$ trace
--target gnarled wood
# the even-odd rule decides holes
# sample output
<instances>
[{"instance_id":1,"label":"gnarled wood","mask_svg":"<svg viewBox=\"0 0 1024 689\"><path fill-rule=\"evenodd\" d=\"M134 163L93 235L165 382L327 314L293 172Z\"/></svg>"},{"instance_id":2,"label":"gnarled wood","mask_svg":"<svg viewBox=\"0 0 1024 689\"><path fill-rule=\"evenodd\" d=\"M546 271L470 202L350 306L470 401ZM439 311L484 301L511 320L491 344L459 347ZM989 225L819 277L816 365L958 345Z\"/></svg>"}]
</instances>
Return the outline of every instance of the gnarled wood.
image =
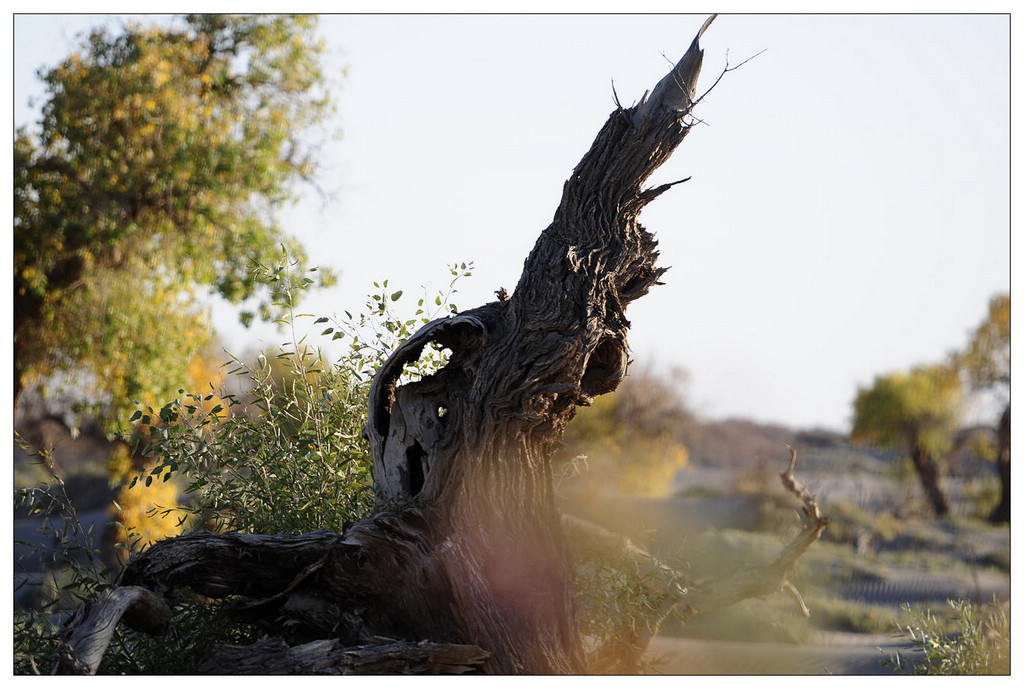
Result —
<instances>
[{"instance_id":1,"label":"gnarled wood","mask_svg":"<svg viewBox=\"0 0 1024 689\"><path fill-rule=\"evenodd\" d=\"M210 597L234 596L234 612L278 637L247 648L220 648L199 667L206 672L312 672L445 670L546 674L586 671L571 592L572 568L554 497L551 459L576 408L617 387L628 367L626 307L656 284L666 270L657 266L656 240L637 221L642 208L672 185L644 189L645 182L685 138L702 58L698 35L677 65L636 108L615 110L566 183L551 225L539 236L512 296L456 316L434 321L400 346L377 374L371 387L366 434L371 444L378 514L339 533L278 537L231 534L193 534L158 543L129 564L121 583L144 588L168 602L184 586ZM451 350L449 362L435 374L415 383L399 384L401 370L432 341ZM664 594L666 609L683 602L691 614L717 601L710 592L690 596L675 580L675 574L655 564L652 572L671 584ZM81 646L70 644L64 671L95 671L95 664L74 659ZM785 580L787 559L780 558L779 572Z\"/></svg>"},{"instance_id":2,"label":"gnarled wood","mask_svg":"<svg viewBox=\"0 0 1024 689\"><path fill-rule=\"evenodd\" d=\"M55 672L66 674L95 674L119 622L123 620L132 627L144 632L157 634L162 632L170 615L170 609L163 599L146 588L132 586L121 587L103 592L97 599L78 608L63 628L55 659Z\"/></svg>"},{"instance_id":3,"label":"gnarled wood","mask_svg":"<svg viewBox=\"0 0 1024 689\"><path fill-rule=\"evenodd\" d=\"M627 368L627 304L645 294L665 272L657 266L656 241L636 220L643 207L668 187L644 190L643 184L690 131L685 121L703 56L696 39L672 72L638 110L616 109L565 185L552 224L540 235L511 297L432 324L401 346L374 379L366 432L373 448L376 490L380 509L413 504L429 527L430 557L453 583L445 611L431 611L495 654L491 669L502 672L580 672L584 667L570 591L571 567L554 500L550 459L577 407L617 387ZM450 361L441 372L420 382L397 386L403 364L415 359L430 340L451 350Z\"/></svg>"}]
</instances>

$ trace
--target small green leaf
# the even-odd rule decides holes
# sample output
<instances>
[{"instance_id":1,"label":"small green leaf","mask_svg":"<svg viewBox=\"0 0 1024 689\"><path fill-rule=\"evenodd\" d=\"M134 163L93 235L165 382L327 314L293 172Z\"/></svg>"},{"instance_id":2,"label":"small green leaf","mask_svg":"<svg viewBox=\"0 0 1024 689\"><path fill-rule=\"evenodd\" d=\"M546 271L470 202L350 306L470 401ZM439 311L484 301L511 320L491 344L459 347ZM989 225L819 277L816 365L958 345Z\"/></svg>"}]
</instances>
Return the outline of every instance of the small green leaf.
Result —
<instances>
[{"instance_id":1,"label":"small green leaf","mask_svg":"<svg viewBox=\"0 0 1024 689\"><path fill-rule=\"evenodd\" d=\"M402 290L399 290L391 294L391 299L392 301L396 301L402 296L403 292Z\"/></svg>"}]
</instances>

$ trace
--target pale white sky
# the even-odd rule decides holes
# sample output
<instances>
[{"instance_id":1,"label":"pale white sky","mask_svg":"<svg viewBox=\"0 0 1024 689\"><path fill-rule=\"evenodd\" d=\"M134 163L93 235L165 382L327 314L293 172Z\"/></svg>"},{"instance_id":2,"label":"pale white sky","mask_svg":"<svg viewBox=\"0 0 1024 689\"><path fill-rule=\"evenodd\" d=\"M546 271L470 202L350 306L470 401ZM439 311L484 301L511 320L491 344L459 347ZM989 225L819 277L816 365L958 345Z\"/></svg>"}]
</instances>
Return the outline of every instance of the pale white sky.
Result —
<instances>
[{"instance_id":1,"label":"pale white sky","mask_svg":"<svg viewBox=\"0 0 1024 689\"><path fill-rule=\"evenodd\" d=\"M707 124L696 128L651 183L693 177L649 205L640 220L659 237L666 284L630 306L632 356L638 365L688 370L687 399L698 414L711 418L746 416L760 421L847 430L855 389L883 373L937 360L965 343L994 293L1010 290L1009 15L720 15L703 39L705 89L724 66L766 51L723 79L696 112ZM552 216L564 181L614 107L612 84L624 106L639 99L686 49L704 15L327 16L320 27L331 48L330 71L349 70L336 94L342 139L324 150L321 186L337 194L325 208L315 196L286 214L284 226L303 240L315 262L340 271L339 286L307 302L303 310L329 315L359 308L372 281L385 278L410 292L445 281L447 263L473 260L477 269L455 300L463 309L491 300L498 286L513 289L527 253ZM21 125L35 120L26 98L39 91L33 72L68 55L78 33L104 20L95 16L22 15L14 20L14 122ZM222 334L234 350L282 339L272 332L226 328ZM217 325L232 318L218 309Z\"/></svg>"}]
</instances>

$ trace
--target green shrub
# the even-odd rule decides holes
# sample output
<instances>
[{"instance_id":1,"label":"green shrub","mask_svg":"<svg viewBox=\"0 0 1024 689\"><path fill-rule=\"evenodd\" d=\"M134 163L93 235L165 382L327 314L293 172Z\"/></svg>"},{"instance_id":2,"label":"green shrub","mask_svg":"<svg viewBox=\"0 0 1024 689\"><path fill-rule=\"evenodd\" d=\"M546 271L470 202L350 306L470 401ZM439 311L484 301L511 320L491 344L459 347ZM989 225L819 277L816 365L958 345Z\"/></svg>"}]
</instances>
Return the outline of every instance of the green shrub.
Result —
<instances>
[{"instance_id":1,"label":"green shrub","mask_svg":"<svg viewBox=\"0 0 1024 689\"><path fill-rule=\"evenodd\" d=\"M452 267L450 285L435 297L432 311L421 298L414 316L402 319L393 310L404 291L389 288L388 280L373 285L379 291L369 296L364 314L339 322L323 317L313 320L323 338L348 341L344 355L334 364L295 333L298 320L314 316L293 312L297 294L314 283L308 276L291 274L294 265L286 259L278 267L259 266L254 278L272 285L285 315L280 323L293 336L275 352L261 352L251 364L232 356L230 374L246 379L246 395L186 394L158 410L136 411L135 447L157 459L152 469L135 478L148 483L177 477L185 483L186 507L166 510L167 515L190 521L195 528L269 534L297 534L320 530L342 531L346 524L368 516L373 505L370 449L361 432L366 420L366 401L372 374L401 341L440 312L456 310L449 302L457 279L470 275L471 266ZM445 363L441 351L430 350L406 370L409 376L427 375Z\"/></svg>"},{"instance_id":2,"label":"green shrub","mask_svg":"<svg viewBox=\"0 0 1024 689\"><path fill-rule=\"evenodd\" d=\"M83 526L60 478L52 473L49 481L33 486L16 489L14 497L15 507L24 511L32 517L41 519L40 536L36 543L15 542L15 609L13 623L14 669L15 674L45 674L50 672L58 636L60 616L111 587L111 570L103 563L94 541L99 536ZM16 439L31 456L38 456L43 464L48 464L48 450L31 448L16 433ZM46 570L40 573L24 563L38 559ZM55 546L52 552L37 542L48 542Z\"/></svg>"},{"instance_id":3,"label":"green shrub","mask_svg":"<svg viewBox=\"0 0 1024 689\"><path fill-rule=\"evenodd\" d=\"M897 671L923 675L1009 675L1010 651L1009 619L1003 606L995 599L990 603L980 606L967 601L950 600L948 603L953 612L954 629L950 631L942 621L929 610L912 614L912 620L905 625L897 625L899 632L913 643L916 654L912 658L898 652L886 662Z\"/></svg>"}]
</instances>

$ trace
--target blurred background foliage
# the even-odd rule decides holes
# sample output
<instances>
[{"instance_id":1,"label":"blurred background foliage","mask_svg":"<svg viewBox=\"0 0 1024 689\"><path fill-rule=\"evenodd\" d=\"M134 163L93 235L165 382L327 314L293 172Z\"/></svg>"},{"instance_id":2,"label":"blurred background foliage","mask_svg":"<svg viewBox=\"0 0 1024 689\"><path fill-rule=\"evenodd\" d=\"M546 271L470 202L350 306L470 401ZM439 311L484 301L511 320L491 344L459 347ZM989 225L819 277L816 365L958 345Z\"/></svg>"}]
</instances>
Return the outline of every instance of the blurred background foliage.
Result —
<instances>
[{"instance_id":1,"label":"blurred background foliage","mask_svg":"<svg viewBox=\"0 0 1024 689\"><path fill-rule=\"evenodd\" d=\"M565 448L562 461L567 463L563 470L570 478L563 484L566 490L589 492L610 491L625 495L664 496L672 491L677 473L687 465L689 455L684 439L687 431L695 425L695 419L684 403L681 387L685 374L677 372L668 380L664 380L648 369L633 369L614 392L596 398L590 407L579 408L577 415L567 428L564 438Z\"/></svg>"}]
</instances>

